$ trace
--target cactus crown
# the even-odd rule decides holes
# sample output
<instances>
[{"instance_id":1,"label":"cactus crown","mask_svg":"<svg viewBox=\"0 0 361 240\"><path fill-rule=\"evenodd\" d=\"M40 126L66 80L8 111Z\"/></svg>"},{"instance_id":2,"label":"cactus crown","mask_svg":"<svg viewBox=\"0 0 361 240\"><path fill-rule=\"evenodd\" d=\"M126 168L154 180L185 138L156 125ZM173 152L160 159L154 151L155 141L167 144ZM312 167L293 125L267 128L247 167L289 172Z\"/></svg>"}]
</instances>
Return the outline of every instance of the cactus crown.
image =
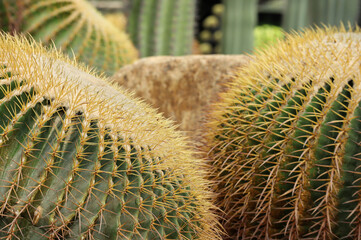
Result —
<instances>
[{"instance_id":1,"label":"cactus crown","mask_svg":"<svg viewBox=\"0 0 361 240\"><path fill-rule=\"evenodd\" d=\"M233 239L271 239L283 238L294 239L356 239L361 229L360 193L361 165L360 157L361 129L361 32L359 28L350 33L343 27L308 30L299 35L295 34L287 35L287 40L265 51L256 53L249 65L239 70L230 86L230 90L222 95L222 102L216 106L212 115L214 120L208 125L214 130L207 136L210 148L209 155L218 185L215 190L219 193L219 205L225 211L226 228Z\"/></svg>"},{"instance_id":2,"label":"cactus crown","mask_svg":"<svg viewBox=\"0 0 361 240\"><path fill-rule=\"evenodd\" d=\"M103 79L96 78L86 69L74 63L54 50L50 52L22 38L0 34L0 41L0 117L0 238L11 237L23 239L65 239L79 237L87 239L171 239L216 238L213 214L209 211L212 206L209 201L210 195L207 191L207 182L203 177L202 162L194 158L181 137L173 128L169 122L143 103L133 99L127 93ZM194 171L194 165L201 166Z\"/></svg>"}]
</instances>

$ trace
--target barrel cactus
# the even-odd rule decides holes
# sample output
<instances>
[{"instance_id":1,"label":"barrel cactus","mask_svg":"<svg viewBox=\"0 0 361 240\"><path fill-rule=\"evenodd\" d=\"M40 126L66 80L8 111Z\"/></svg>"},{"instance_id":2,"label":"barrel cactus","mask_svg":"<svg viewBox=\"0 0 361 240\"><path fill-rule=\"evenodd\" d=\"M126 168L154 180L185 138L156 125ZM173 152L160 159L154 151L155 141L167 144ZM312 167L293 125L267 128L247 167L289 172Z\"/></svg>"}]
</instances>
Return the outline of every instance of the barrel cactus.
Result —
<instances>
[{"instance_id":1,"label":"barrel cactus","mask_svg":"<svg viewBox=\"0 0 361 240\"><path fill-rule=\"evenodd\" d=\"M84 66L79 66L55 50L47 51L33 42L29 42L23 37L14 37L0 34L0 203L0 239L135 239L218 239L216 222L211 201L212 196L208 188L208 182L205 178L204 162L194 157L183 138L177 133L169 122L143 103L134 99L123 90L93 75Z\"/></svg>"},{"instance_id":2,"label":"barrel cactus","mask_svg":"<svg viewBox=\"0 0 361 240\"><path fill-rule=\"evenodd\" d=\"M224 214L224 225L232 239L359 239L361 230L361 160L361 70L361 30L346 31L344 27L307 30L301 34L288 35L286 40L266 51L256 53L249 64L237 72L234 80L230 85L230 90L222 95L222 101L215 106L208 125L211 130L206 136L209 161L213 170L212 176L218 184L215 189L219 194L218 203Z\"/></svg>"},{"instance_id":3,"label":"barrel cactus","mask_svg":"<svg viewBox=\"0 0 361 240\"><path fill-rule=\"evenodd\" d=\"M107 73L110 76L123 65L133 62L137 57L137 51L124 31L119 30L109 22L86 0L0 0L0 12L4 12L3 23L5 30L30 33L33 38L51 46L54 45L71 56L75 55L78 60Z\"/></svg>"}]
</instances>

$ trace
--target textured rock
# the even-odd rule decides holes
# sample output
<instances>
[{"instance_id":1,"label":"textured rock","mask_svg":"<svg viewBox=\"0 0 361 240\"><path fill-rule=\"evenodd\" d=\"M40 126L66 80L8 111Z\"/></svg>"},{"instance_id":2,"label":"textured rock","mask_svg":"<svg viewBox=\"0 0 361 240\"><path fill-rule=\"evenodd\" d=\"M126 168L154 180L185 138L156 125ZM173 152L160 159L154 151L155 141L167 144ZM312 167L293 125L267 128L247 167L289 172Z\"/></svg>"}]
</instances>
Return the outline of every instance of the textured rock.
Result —
<instances>
[{"instance_id":1,"label":"textured rock","mask_svg":"<svg viewBox=\"0 0 361 240\"><path fill-rule=\"evenodd\" d=\"M135 92L137 96L142 98L152 105L160 110L167 117L175 121L179 124L179 129L185 131L188 136L194 136L194 132L200 128L203 112L210 103L217 99L218 93L225 89L224 85L231 77L234 70L249 62L249 57L242 55L212 55L208 56L200 55L191 55L189 56L173 57L163 56L144 58L137 61L133 64L125 66L113 77L114 81Z\"/></svg>"}]
</instances>

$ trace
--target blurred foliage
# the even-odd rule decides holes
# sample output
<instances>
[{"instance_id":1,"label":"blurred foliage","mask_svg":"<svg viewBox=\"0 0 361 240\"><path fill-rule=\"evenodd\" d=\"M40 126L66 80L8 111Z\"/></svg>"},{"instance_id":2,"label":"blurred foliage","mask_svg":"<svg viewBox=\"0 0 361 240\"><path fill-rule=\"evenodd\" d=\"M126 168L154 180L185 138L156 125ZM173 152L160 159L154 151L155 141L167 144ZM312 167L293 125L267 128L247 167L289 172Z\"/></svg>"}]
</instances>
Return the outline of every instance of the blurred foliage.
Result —
<instances>
[{"instance_id":1,"label":"blurred foliage","mask_svg":"<svg viewBox=\"0 0 361 240\"><path fill-rule=\"evenodd\" d=\"M222 32L221 47L222 53L227 54L237 54L252 51L253 47L253 31L257 23L257 1L253 0L225 0L223 4L224 4L224 9L222 19L222 24L221 28Z\"/></svg>"},{"instance_id":2,"label":"blurred foliage","mask_svg":"<svg viewBox=\"0 0 361 240\"><path fill-rule=\"evenodd\" d=\"M270 45L276 43L276 42L284 37L283 29L281 27L272 25L260 25L262 26L257 26L254 30L254 48L256 49L260 49L265 48Z\"/></svg>"},{"instance_id":3,"label":"blurred foliage","mask_svg":"<svg viewBox=\"0 0 361 240\"><path fill-rule=\"evenodd\" d=\"M199 34L200 44L200 49L203 54L211 54L220 53L220 42L222 37L221 24L224 8L223 4L217 4L212 7L212 14L205 18L201 24L201 25L203 29Z\"/></svg>"}]
</instances>

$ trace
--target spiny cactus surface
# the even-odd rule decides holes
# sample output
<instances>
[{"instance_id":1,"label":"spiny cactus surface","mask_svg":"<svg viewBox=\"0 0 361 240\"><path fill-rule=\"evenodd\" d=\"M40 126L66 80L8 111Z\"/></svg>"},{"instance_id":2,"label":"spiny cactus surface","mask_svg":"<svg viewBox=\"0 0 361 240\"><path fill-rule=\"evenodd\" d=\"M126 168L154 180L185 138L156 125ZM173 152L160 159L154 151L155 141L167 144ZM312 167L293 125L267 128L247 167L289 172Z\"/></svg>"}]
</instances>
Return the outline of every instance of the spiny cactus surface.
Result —
<instances>
[{"instance_id":1,"label":"spiny cactus surface","mask_svg":"<svg viewBox=\"0 0 361 240\"><path fill-rule=\"evenodd\" d=\"M77 65L57 52L48 52L34 43L29 43L23 38L0 35L0 231L0 239L120 239L218 239L208 188L202 161L195 159L178 133L174 131L170 123L144 104L133 99L123 90L111 85L104 79L100 79L92 75L83 67L79 70Z\"/></svg>"},{"instance_id":2,"label":"spiny cactus surface","mask_svg":"<svg viewBox=\"0 0 361 240\"><path fill-rule=\"evenodd\" d=\"M131 10L129 18L128 31L133 42L136 45L140 52L141 57L160 55L182 55L191 54L192 48L194 29L196 0L133 0L131 4Z\"/></svg>"},{"instance_id":3,"label":"spiny cactus surface","mask_svg":"<svg viewBox=\"0 0 361 240\"><path fill-rule=\"evenodd\" d=\"M361 227L361 157L361 56L361 33L360 28L348 33L343 26L339 29L329 28L305 31L302 35L288 35L286 41L263 52L257 53L248 65L238 72L230 86L231 90L222 95L222 102L215 106L212 122L208 126L213 130L207 135L209 156L213 171L212 177L218 182L216 190L219 194L218 203L224 214L225 227L232 239L359 239Z\"/></svg>"},{"instance_id":4,"label":"spiny cactus surface","mask_svg":"<svg viewBox=\"0 0 361 240\"><path fill-rule=\"evenodd\" d=\"M0 0L0 10L5 12L4 16L8 16L8 21L9 31L14 31L14 26L17 27L16 31L20 31L28 33L36 40L49 45L53 45L71 56L75 55L78 60L98 69L105 72L110 75L117 71L120 67L133 61L137 58L137 52L126 33L119 30L109 22L92 6L85 0Z\"/></svg>"}]
</instances>

